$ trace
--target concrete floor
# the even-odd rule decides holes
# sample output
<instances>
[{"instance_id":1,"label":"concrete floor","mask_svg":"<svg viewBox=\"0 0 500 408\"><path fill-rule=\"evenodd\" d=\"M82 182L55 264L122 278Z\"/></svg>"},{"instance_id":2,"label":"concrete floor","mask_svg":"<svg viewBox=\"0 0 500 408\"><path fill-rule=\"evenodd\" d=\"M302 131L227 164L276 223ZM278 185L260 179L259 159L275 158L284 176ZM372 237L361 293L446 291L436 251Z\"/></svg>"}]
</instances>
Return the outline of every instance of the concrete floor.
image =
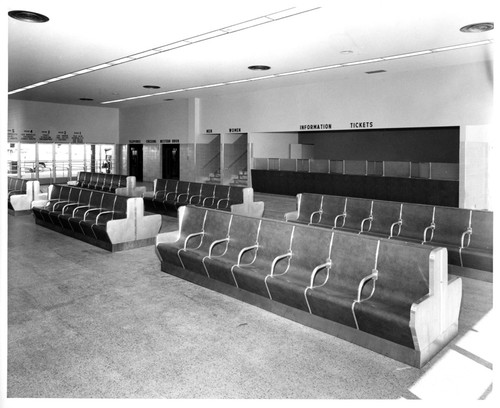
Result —
<instances>
[{"instance_id":1,"label":"concrete floor","mask_svg":"<svg viewBox=\"0 0 500 408\"><path fill-rule=\"evenodd\" d=\"M493 284L463 277L463 297L458 336L423 369L417 369L357 346L162 272L153 246L112 253L36 225L32 216L8 216L8 360L7 399L49 398L230 399L380 399L442 401L492 399L494 323L491 316ZM279 218L295 207L295 198L256 194L255 200L265 200L267 218ZM163 216L162 232L177 229L177 219Z\"/></svg>"}]
</instances>

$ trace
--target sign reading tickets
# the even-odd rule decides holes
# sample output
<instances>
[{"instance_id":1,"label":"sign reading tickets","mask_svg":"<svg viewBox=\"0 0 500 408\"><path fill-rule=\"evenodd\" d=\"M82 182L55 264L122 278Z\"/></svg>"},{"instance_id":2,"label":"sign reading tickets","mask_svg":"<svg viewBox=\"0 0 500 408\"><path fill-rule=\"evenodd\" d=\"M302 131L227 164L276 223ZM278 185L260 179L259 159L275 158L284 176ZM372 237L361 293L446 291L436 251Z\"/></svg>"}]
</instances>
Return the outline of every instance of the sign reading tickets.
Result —
<instances>
[{"instance_id":1,"label":"sign reading tickets","mask_svg":"<svg viewBox=\"0 0 500 408\"><path fill-rule=\"evenodd\" d=\"M350 122L350 127L353 128L372 128L373 126L373 122L371 121L367 122Z\"/></svg>"}]
</instances>

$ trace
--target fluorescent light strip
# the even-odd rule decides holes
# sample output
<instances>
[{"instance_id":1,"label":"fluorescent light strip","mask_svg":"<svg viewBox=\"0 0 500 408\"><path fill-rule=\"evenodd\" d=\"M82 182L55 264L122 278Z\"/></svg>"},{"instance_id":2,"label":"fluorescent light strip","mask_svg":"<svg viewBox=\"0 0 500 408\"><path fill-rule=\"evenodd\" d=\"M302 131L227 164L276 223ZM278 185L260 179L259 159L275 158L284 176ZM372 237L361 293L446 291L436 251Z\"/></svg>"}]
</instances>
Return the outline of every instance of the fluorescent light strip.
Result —
<instances>
[{"instance_id":1,"label":"fluorescent light strip","mask_svg":"<svg viewBox=\"0 0 500 408\"><path fill-rule=\"evenodd\" d=\"M494 42L491 40L486 40L482 41L479 41L479 42L463 44L433 49L430 50L433 52L439 52L452 50L476 46L490 44L488 43Z\"/></svg>"},{"instance_id":2,"label":"fluorescent light strip","mask_svg":"<svg viewBox=\"0 0 500 408\"><path fill-rule=\"evenodd\" d=\"M8 93L9 95L49 83L75 76L91 72L132 61L171 50L184 46L189 45L235 32L254 27L259 25L276 21L281 19L290 17L320 8L321 7L303 9L293 7L250 20L217 30L202 34L169 44L148 50L91 67L58 77L46 80L44 84L32 85L12 91Z\"/></svg>"},{"instance_id":3,"label":"fluorescent light strip","mask_svg":"<svg viewBox=\"0 0 500 408\"><path fill-rule=\"evenodd\" d=\"M336 64L327 66L311 68L263 76L237 80L227 81L227 82L203 85L161 92L137 96L116 100L101 102L101 104L109 104L162 95L168 94L215 87L249 82L273 78L277 78L290 75L313 72L363 64L408 57L428 54L432 52L438 52L457 48L447 47L444 49L438 49L421 51L396 55L372 59L357 61L341 64ZM462 46L457 46L460 48L483 45L494 42L492 40L487 40L474 43L469 43Z\"/></svg>"},{"instance_id":4,"label":"fluorescent light strip","mask_svg":"<svg viewBox=\"0 0 500 408\"><path fill-rule=\"evenodd\" d=\"M383 60L389 60L403 58L421 55L428 54L432 52L433 51L427 50L423 51L421 51L404 54L394 55L395 56L382 57Z\"/></svg>"}]
</instances>

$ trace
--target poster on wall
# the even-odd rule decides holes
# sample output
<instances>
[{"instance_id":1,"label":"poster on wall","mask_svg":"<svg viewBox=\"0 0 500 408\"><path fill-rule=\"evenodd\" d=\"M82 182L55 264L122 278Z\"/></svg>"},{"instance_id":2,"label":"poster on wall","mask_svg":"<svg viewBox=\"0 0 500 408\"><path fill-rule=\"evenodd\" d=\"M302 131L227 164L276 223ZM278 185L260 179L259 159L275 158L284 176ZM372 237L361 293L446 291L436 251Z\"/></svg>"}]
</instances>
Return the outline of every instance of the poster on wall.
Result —
<instances>
[{"instance_id":1,"label":"poster on wall","mask_svg":"<svg viewBox=\"0 0 500 408\"><path fill-rule=\"evenodd\" d=\"M8 142L10 143L14 143L19 141L19 136L17 132L16 132L14 128L9 128L8 131Z\"/></svg>"},{"instance_id":2,"label":"poster on wall","mask_svg":"<svg viewBox=\"0 0 500 408\"><path fill-rule=\"evenodd\" d=\"M32 129L24 129L21 135L20 141L23 142L36 142L37 140L37 136L36 132Z\"/></svg>"}]
</instances>

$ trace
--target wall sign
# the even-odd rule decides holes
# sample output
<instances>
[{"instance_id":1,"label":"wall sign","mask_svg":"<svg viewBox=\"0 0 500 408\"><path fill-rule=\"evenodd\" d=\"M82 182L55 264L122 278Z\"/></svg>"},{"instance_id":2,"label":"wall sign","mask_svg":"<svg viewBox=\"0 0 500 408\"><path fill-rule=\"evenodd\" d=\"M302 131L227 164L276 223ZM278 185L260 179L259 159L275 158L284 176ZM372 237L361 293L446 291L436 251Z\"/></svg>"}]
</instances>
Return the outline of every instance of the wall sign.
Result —
<instances>
[{"instance_id":1,"label":"wall sign","mask_svg":"<svg viewBox=\"0 0 500 408\"><path fill-rule=\"evenodd\" d=\"M171 140L169 139L162 139L161 138L160 143L171 143Z\"/></svg>"},{"instance_id":2,"label":"wall sign","mask_svg":"<svg viewBox=\"0 0 500 408\"><path fill-rule=\"evenodd\" d=\"M8 142L14 143L12 142L18 142L19 140L19 136L17 132L16 132L14 128L10 129L9 127L8 132Z\"/></svg>"},{"instance_id":3,"label":"wall sign","mask_svg":"<svg viewBox=\"0 0 500 408\"><path fill-rule=\"evenodd\" d=\"M369 122L350 122L350 127L353 128L372 128L373 126L373 122L371 121Z\"/></svg>"},{"instance_id":4,"label":"wall sign","mask_svg":"<svg viewBox=\"0 0 500 408\"><path fill-rule=\"evenodd\" d=\"M179 139L172 139L172 143L179 143Z\"/></svg>"},{"instance_id":5,"label":"wall sign","mask_svg":"<svg viewBox=\"0 0 500 408\"><path fill-rule=\"evenodd\" d=\"M40 142L52 142L53 140L50 130L42 130L39 139Z\"/></svg>"},{"instance_id":6,"label":"wall sign","mask_svg":"<svg viewBox=\"0 0 500 408\"><path fill-rule=\"evenodd\" d=\"M229 133L241 133L241 128L229 128Z\"/></svg>"},{"instance_id":7,"label":"wall sign","mask_svg":"<svg viewBox=\"0 0 500 408\"><path fill-rule=\"evenodd\" d=\"M146 143L157 143L156 139L148 139L150 140L146 140Z\"/></svg>"},{"instance_id":8,"label":"wall sign","mask_svg":"<svg viewBox=\"0 0 500 408\"><path fill-rule=\"evenodd\" d=\"M37 138L37 136L35 132L31 129L27 130L24 130L21 134L21 142L36 142Z\"/></svg>"},{"instance_id":9,"label":"wall sign","mask_svg":"<svg viewBox=\"0 0 500 408\"><path fill-rule=\"evenodd\" d=\"M56 140L58 141L67 142L69 139L69 133L66 131L59 131L56 136ZM42 132L43 134L43 131Z\"/></svg>"},{"instance_id":10,"label":"wall sign","mask_svg":"<svg viewBox=\"0 0 500 408\"><path fill-rule=\"evenodd\" d=\"M303 124L305 125L300 125L300 130L331 130L332 128L332 124Z\"/></svg>"},{"instance_id":11,"label":"wall sign","mask_svg":"<svg viewBox=\"0 0 500 408\"><path fill-rule=\"evenodd\" d=\"M206 132L204 133L210 134L214 131L211 129L206 129Z\"/></svg>"},{"instance_id":12,"label":"wall sign","mask_svg":"<svg viewBox=\"0 0 500 408\"><path fill-rule=\"evenodd\" d=\"M141 140L129 140L129 144L140 144L141 142Z\"/></svg>"},{"instance_id":13,"label":"wall sign","mask_svg":"<svg viewBox=\"0 0 500 408\"><path fill-rule=\"evenodd\" d=\"M84 141L84 137L81 131L74 131L72 137L72 143L83 143Z\"/></svg>"}]
</instances>

